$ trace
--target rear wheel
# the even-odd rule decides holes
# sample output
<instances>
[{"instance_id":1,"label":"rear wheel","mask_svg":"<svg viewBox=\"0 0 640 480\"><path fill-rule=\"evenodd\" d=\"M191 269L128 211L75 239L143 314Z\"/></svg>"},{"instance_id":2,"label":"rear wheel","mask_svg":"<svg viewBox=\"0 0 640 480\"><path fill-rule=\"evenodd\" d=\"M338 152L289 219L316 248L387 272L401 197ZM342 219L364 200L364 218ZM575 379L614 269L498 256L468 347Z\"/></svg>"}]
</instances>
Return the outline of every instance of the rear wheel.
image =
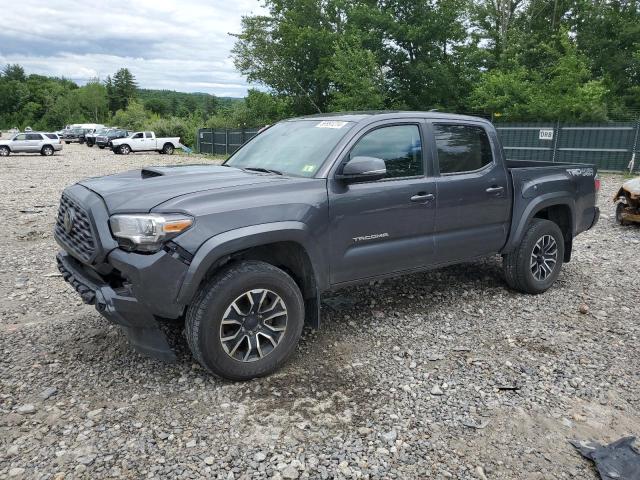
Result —
<instances>
[{"instance_id":1,"label":"rear wheel","mask_svg":"<svg viewBox=\"0 0 640 480\"><path fill-rule=\"evenodd\" d=\"M525 293L538 294L548 290L556 280L560 272L564 256L564 237L558 225L548 220L534 218L529 226L516 250L504 256L503 261L503 267L506 281L511 288Z\"/></svg>"},{"instance_id":2,"label":"rear wheel","mask_svg":"<svg viewBox=\"0 0 640 480\"><path fill-rule=\"evenodd\" d=\"M128 145L124 144L125 145L121 145L118 150L120 154L127 155L131 152L131 148Z\"/></svg>"},{"instance_id":3,"label":"rear wheel","mask_svg":"<svg viewBox=\"0 0 640 480\"><path fill-rule=\"evenodd\" d=\"M99 146L100 149L104 149L106 147L104 146Z\"/></svg>"},{"instance_id":4,"label":"rear wheel","mask_svg":"<svg viewBox=\"0 0 640 480\"><path fill-rule=\"evenodd\" d=\"M65 142L67 145L71 143L70 141L65 141Z\"/></svg>"},{"instance_id":5,"label":"rear wheel","mask_svg":"<svg viewBox=\"0 0 640 480\"><path fill-rule=\"evenodd\" d=\"M9 156L10 152L9 148L5 146L0 146L0 156Z\"/></svg>"},{"instance_id":6,"label":"rear wheel","mask_svg":"<svg viewBox=\"0 0 640 480\"><path fill-rule=\"evenodd\" d=\"M172 155L174 152L174 146L171 144L168 143L164 145L162 151L160 152L168 155Z\"/></svg>"},{"instance_id":7,"label":"rear wheel","mask_svg":"<svg viewBox=\"0 0 640 480\"><path fill-rule=\"evenodd\" d=\"M222 377L235 380L245 380L269 374L278 369L292 354L300 337L304 322L304 303L300 290L292 278L281 269L262 261L247 261L227 268L216 275L201 289L186 315L186 337L194 357L211 372Z\"/></svg>"},{"instance_id":8,"label":"rear wheel","mask_svg":"<svg viewBox=\"0 0 640 480\"><path fill-rule=\"evenodd\" d=\"M51 156L54 154L54 150L52 146L46 145L42 147L41 151L41 155L46 156Z\"/></svg>"}]
</instances>

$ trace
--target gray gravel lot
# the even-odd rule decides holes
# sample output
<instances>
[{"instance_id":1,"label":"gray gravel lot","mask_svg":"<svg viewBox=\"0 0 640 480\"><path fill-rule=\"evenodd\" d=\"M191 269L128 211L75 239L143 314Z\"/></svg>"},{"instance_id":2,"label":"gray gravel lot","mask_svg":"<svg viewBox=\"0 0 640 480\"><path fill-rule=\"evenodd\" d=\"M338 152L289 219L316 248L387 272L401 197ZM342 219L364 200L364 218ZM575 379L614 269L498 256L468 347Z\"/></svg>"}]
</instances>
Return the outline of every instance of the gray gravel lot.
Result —
<instances>
[{"instance_id":1,"label":"gray gravel lot","mask_svg":"<svg viewBox=\"0 0 640 480\"><path fill-rule=\"evenodd\" d=\"M124 335L88 306L56 274L54 256L57 249L51 233L59 195L65 186L87 176L97 176L153 164L185 164L211 161L203 157L136 154L124 157L78 145L65 145L62 153L50 158L16 154L0 161L0 209L5 233L0 238L0 478L346 478L597 479L596 471L569 446L568 439L594 439L606 443L625 435L640 434L640 228L615 225L611 198L622 177L604 174L600 203L604 213L597 227L576 239L573 261L565 266L556 286L541 296L526 296L505 289L498 258L339 291L324 299L321 331L306 331L295 357L276 375L246 383L232 383L213 378L195 364L185 347L177 364L168 365L142 357L131 350Z\"/></svg>"}]
</instances>

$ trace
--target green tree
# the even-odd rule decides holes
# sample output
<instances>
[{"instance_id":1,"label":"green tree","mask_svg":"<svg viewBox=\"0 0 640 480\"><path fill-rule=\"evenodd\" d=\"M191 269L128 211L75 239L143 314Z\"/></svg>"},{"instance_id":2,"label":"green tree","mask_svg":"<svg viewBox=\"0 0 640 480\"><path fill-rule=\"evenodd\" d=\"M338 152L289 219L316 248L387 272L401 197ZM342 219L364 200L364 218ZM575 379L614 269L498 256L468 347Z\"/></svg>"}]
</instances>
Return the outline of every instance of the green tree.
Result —
<instances>
[{"instance_id":1,"label":"green tree","mask_svg":"<svg viewBox=\"0 0 640 480\"><path fill-rule=\"evenodd\" d=\"M113 76L110 80L111 86L111 97L109 101L111 108L117 110L125 109L132 100L136 99L137 93L137 84L133 75L127 68L120 68ZM109 86L107 84L107 90L109 90Z\"/></svg>"},{"instance_id":2,"label":"green tree","mask_svg":"<svg viewBox=\"0 0 640 480\"><path fill-rule=\"evenodd\" d=\"M270 14L242 18L242 28L232 52L236 67L251 81L267 86L277 94L292 97L294 111L299 114L325 111L329 100L330 80L327 67L334 52L334 43L343 30L344 4L343 0L267 0L265 4Z\"/></svg>"},{"instance_id":3,"label":"green tree","mask_svg":"<svg viewBox=\"0 0 640 480\"><path fill-rule=\"evenodd\" d=\"M329 73L334 89L330 95L329 108L334 111L383 109L385 105L385 80L382 68L377 64L377 60L373 52L362 47L360 39L356 37L349 37L338 41L335 52L330 62Z\"/></svg>"},{"instance_id":4,"label":"green tree","mask_svg":"<svg viewBox=\"0 0 640 480\"><path fill-rule=\"evenodd\" d=\"M143 130L147 124L158 119L158 117L145 109L143 104L135 100L131 100L126 108L117 111L112 119L112 123L120 127L135 130Z\"/></svg>"}]
</instances>

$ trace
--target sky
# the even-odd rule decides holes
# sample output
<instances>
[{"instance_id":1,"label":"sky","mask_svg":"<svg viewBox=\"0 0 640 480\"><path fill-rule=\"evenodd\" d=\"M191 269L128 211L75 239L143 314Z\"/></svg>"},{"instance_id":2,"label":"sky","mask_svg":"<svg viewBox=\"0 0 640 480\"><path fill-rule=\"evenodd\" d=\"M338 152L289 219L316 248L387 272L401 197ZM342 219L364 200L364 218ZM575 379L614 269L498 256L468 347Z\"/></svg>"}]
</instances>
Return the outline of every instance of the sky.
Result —
<instances>
[{"instance_id":1,"label":"sky","mask_svg":"<svg viewBox=\"0 0 640 480\"><path fill-rule=\"evenodd\" d=\"M97 77L103 80L124 66L134 74L141 88L164 89L188 92L207 92L220 96L241 97L245 95L249 86L243 76L235 69L230 55L235 39L228 33L239 33L242 15L264 13L260 0L119 0L78 1L74 0L22 0L8 8L0 7L0 65L17 63L23 66L27 72L68 78L80 84Z\"/></svg>"}]
</instances>

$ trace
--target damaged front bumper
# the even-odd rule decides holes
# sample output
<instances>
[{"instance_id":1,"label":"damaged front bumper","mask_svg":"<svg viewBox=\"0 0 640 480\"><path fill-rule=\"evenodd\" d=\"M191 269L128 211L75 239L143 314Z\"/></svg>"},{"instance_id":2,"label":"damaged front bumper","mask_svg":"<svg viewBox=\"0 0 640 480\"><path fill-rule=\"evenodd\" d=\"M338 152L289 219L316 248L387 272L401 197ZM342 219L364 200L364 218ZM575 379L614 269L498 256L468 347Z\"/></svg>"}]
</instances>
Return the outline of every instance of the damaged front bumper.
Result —
<instances>
[{"instance_id":1,"label":"damaged front bumper","mask_svg":"<svg viewBox=\"0 0 640 480\"><path fill-rule=\"evenodd\" d=\"M155 256L138 256L137 262L126 261L127 252L116 252L109 255L109 263L116 268L124 281L120 282L111 282L92 268L84 265L66 252L62 251L57 254L57 265L63 277L80 295L84 303L94 305L97 311L111 322L122 327L133 347L139 352L154 358L169 362L175 361L176 357L159 325L158 318L180 318L183 308L173 302L178 286L175 275L181 280L186 266L163 251ZM166 274L167 264L174 268L172 281L167 279ZM142 300L136 291L146 291L150 293ZM159 274L159 270L163 270L165 274ZM158 298L162 300L154 302Z\"/></svg>"}]
</instances>

